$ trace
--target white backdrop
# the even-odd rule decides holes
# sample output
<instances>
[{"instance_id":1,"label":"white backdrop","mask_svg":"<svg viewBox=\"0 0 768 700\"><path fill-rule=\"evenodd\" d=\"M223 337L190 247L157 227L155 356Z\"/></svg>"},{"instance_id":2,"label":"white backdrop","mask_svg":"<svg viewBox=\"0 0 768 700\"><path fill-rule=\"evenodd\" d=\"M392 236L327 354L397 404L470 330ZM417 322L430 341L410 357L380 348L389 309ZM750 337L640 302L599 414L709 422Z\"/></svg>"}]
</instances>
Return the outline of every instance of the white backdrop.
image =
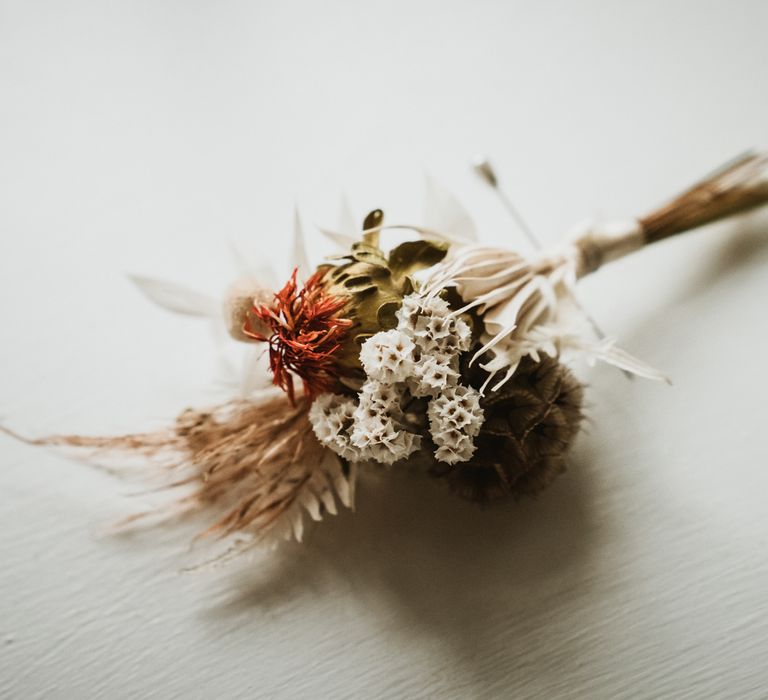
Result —
<instances>
[{"instance_id":1,"label":"white backdrop","mask_svg":"<svg viewBox=\"0 0 768 700\"><path fill-rule=\"evenodd\" d=\"M637 215L746 147L768 142L768 5L763 2L229 2L0 2L0 387L0 418L26 433L131 431L163 424L188 405L205 405L224 396L214 343L204 323L169 315L147 303L125 278L126 271L163 276L218 295L233 275L232 241L286 274L293 203L309 224L334 224L340 195L346 192L358 217L380 205L392 220L418 221L425 171L456 192L475 218L484 241L523 246L522 238L467 164L477 151L491 154L512 197L542 239L551 243L584 217ZM4 698L413 698L764 698L768 693L768 549L766 407L768 215L761 214L671 241L616 264L584 284L584 300L603 326L632 352L671 375L674 386L627 380L611 369L588 370L590 423L573 451L569 472L537 501L486 510L456 500L437 484L408 474L365 474L356 510L310 531L306 544L213 573L181 574L198 523L119 537L108 526L137 507L134 485L0 436L0 696ZM327 251L314 233L309 242L316 261Z\"/></svg>"}]
</instances>

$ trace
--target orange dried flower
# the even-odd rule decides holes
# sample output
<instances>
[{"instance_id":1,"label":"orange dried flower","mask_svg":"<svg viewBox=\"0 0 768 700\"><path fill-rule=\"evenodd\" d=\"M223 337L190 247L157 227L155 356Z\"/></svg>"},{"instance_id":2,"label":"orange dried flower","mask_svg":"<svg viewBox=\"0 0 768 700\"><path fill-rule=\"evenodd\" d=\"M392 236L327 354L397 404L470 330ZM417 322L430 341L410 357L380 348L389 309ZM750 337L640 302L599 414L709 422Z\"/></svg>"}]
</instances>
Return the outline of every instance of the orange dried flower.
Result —
<instances>
[{"instance_id":1,"label":"orange dried flower","mask_svg":"<svg viewBox=\"0 0 768 700\"><path fill-rule=\"evenodd\" d=\"M296 281L297 269L293 273L283 288L276 294L272 305L254 304L252 316L267 325L272 330L269 336L253 331L250 321L246 321L244 332L249 337L269 344L270 368L274 376L274 383L288 393L291 402L295 403L294 374L302 380L304 392L310 398L332 389L338 375L335 366L334 357L353 322L338 315L347 303L347 299L331 296L322 285L323 271L316 272L300 289Z\"/></svg>"}]
</instances>

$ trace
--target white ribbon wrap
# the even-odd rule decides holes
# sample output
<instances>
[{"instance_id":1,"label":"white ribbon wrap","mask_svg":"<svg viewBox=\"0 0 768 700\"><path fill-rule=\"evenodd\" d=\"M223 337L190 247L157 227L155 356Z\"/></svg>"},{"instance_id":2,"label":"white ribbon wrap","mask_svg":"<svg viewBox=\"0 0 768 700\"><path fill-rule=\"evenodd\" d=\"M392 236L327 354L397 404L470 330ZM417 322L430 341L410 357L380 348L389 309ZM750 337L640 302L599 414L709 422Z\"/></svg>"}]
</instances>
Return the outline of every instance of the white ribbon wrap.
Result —
<instances>
[{"instance_id":1,"label":"white ribbon wrap","mask_svg":"<svg viewBox=\"0 0 768 700\"><path fill-rule=\"evenodd\" d=\"M569 237L577 252L576 275L579 278L598 270L603 264L617 259L637 250L645 245L645 234L642 226L638 220L628 220L604 223L586 222L575 228Z\"/></svg>"}]
</instances>

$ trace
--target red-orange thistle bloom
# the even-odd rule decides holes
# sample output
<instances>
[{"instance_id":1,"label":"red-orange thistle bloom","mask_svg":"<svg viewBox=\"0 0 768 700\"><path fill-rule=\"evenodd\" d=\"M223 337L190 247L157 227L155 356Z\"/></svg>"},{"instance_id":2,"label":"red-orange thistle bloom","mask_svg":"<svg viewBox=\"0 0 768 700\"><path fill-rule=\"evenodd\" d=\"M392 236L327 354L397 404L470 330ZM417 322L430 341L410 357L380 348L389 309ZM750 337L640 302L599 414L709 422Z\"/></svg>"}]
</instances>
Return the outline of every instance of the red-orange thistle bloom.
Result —
<instances>
[{"instance_id":1,"label":"red-orange thistle bloom","mask_svg":"<svg viewBox=\"0 0 768 700\"><path fill-rule=\"evenodd\" d=\"M309 398L332 389L338 375L334 366L334 354L338 351L352 321L336 315L346 306L347 300L329 295L322 285L322 273L318 272L308 279L303 288L299 288L296 281L297 269L281 290L275 294L273 305L253 305L253 316L271 328L271 335L267 336L253 331L248 321L245 325L243 333L257 340L269 343L270 368L274 376L274 384L286 391L293 403L295 399L293 374L302 380L304 392Z\"/></svg>"}]
</instances>

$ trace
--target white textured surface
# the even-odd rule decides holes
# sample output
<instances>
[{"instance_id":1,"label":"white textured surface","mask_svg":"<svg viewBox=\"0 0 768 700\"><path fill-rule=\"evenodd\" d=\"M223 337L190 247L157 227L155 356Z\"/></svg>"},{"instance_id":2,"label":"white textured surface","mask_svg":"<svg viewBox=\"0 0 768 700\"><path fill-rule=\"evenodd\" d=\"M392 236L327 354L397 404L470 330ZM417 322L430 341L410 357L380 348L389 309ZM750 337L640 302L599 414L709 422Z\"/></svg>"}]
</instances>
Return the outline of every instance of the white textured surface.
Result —
<instances>
[{"instance_id":1,"label":"white textured surface","mask_svg":"<svg viewBox=\"0 0 768 700\"><path fill-rule=\"evenodd\" d=\"M163 275L215 294L231 273L228 240L261 252L285 273L293 202L298 201L308 221L333 224L339 195L345 189L358 213L382 205L392 220L415 221L425 169L460 194L488 241L520 242L499 206L466 167L475 151L491 153L518 207L548 242L586 215L627 216L640 212L743 148L768 141L768 6L762 2L323 3L205 2L0 2L0 323L0 417L25 432L131 430L159 424L187 405L213 401L216 353L205 326L149 307L122 276L127 271ZM180 575L192 527L115 538L103 528L136 505L129 485L8 439L0 440L0 698L359 698L764 698L768 693L768 551L766 405L768 215L672 241L626 260L585 283L584 298L600 322L630 350L673 376L674 387L627 380L609 369L590 373L591 426L576 445L569 473L538 502L485 511L457 501L434 484L408 475L368 476L361 485L357 510L314 529L304 547L214 574ZM319 238L311 239L316 258L324 252Z\"/></svg>"}]
</instances>

